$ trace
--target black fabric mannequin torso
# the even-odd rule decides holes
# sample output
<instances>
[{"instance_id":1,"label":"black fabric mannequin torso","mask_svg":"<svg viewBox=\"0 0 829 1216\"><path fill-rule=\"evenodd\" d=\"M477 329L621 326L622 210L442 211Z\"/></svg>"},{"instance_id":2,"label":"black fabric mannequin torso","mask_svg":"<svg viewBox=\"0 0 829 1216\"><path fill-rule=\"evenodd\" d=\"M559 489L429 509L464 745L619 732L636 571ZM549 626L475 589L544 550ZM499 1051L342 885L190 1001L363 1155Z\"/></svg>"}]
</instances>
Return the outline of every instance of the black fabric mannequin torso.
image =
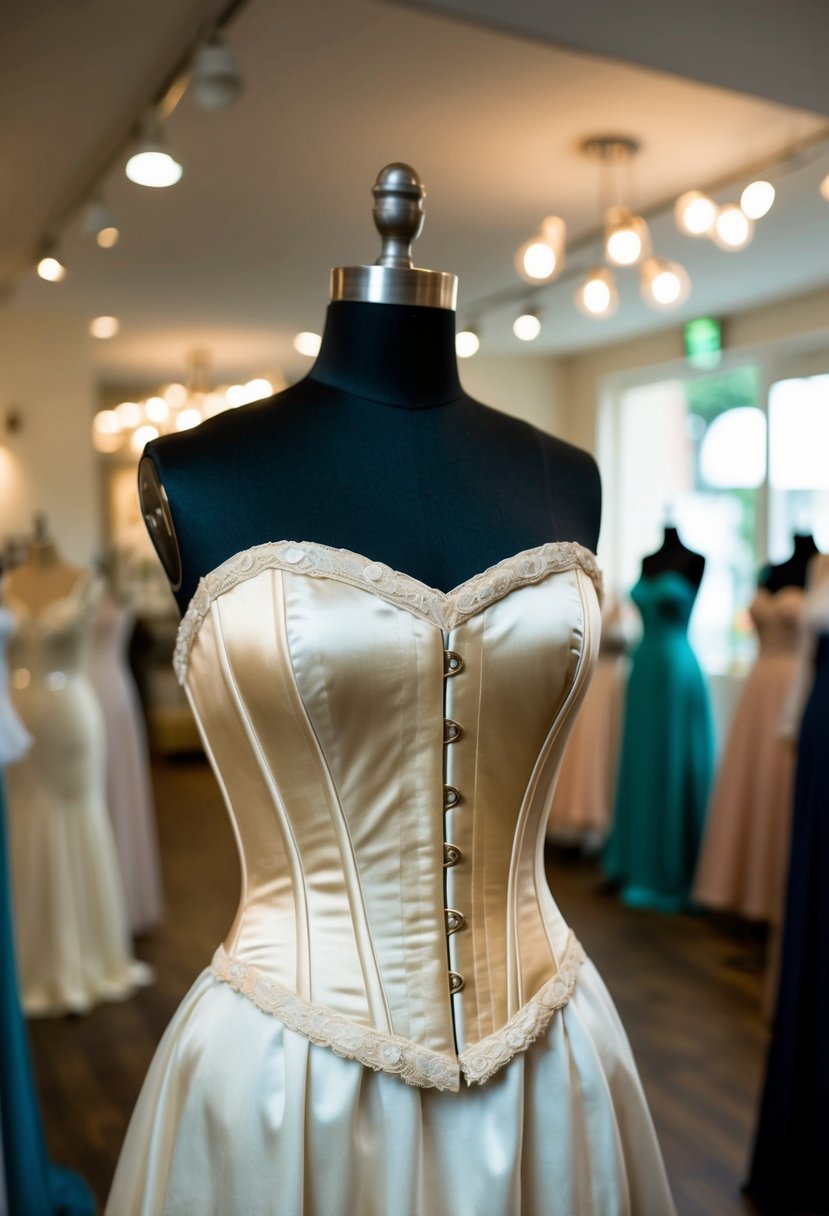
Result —
<instances>
[{"instance_id":1,"label":"black fabric mannequin torso","mask_svg":"<svg viewBox=\"0 0 829 1216\"><path fill-rule=\"evenodd\" d=\"M793 538L793 553L786 561L777 565L768 565L762 569L758 582L760 586L765 587L769 592L774 593L788 586L805 587L809 560L819 550L811 534L795 534Z\"/></svg>"},{"instance_id":2,"label":"black fabric mannequin torso","mask_svg":"<svg viewBox=\"0 0 829 1216\"><path fill-rule=\"evenodd\" d=\"M339 302L330 305L321 352L309 376L273 399L222 414L190 431L166 436L149 444L141 465L140 484L145 517L157 519L165 497L181 563L180 579L169 554L176 549L155 539L183 612L200 578L238 551L272 540L312 541L349 549L447 591L503 558L552 540L575 540L595 551L599 530L601 495L598 471L591 456L533 427L472 400L460 387L454 353L455 316L447 309Z\"/></svg>"},{"instance_id":3,"label":"black fabric mannequin torso","mask_svg":"<svg viewBox=\"0 0 829 1216\"><path fill-rule=\"evenodd\" d=\"M646 577L651 577L667 570L678 572L688 579L697 589L701 583L705 566L705 557L689 549L683 544L675 527L666 526L662 546L656 551L642 559L642 574Z\"/></svg>"}]
</instances>

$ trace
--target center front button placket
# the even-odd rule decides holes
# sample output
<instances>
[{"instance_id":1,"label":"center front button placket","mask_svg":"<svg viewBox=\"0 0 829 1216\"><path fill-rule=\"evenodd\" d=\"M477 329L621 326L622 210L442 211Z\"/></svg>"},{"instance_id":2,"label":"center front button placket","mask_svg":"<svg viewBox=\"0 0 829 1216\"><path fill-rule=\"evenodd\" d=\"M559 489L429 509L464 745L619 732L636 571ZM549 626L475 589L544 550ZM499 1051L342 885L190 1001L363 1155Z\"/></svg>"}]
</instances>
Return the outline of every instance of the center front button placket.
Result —
<instances>
[{"instance_id":1,"label":"center front button placket","mask_svg":"<svg viewBox=\"0 0 829 1216\"><path fill-rule=\"evenodd\" d=\"M460 992L466 983L464 977L455 969L455 951L451 940L454 934L464 928L467 921L463 912L451 906L450 890L453 885L449 870L463 862L461 850L448 839L447 823L444 827L443 861L444 875L444 910L447 947L449 991L451 995ZM458 758L455 754L455 746L463 736L463 727L450 716L445 716L443 726L443 764L444 786L443 802L444 816L451 814L463 801L461 790L450 782L450 770L454 770ZM444 661L443 665L444 685L444 715L454 695L448 688L448 679L464 671L464 660L462 655L449 648L449 634L444 634Z\"/></svg>"}]
</instances>

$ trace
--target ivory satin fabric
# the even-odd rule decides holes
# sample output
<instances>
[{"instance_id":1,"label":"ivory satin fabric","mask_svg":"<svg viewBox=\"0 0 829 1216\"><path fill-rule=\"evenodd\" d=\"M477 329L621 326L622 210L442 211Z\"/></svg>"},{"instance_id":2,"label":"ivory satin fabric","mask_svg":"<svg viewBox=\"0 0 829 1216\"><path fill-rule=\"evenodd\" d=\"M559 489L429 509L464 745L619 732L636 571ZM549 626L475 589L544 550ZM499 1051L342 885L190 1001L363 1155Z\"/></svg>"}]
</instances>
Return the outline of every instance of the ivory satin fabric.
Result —
<instances>
[{"instance_id":1,"label":"ivory satin fabric","mask_svg":"<svg viewBox=\"0 0 829 1216\"><path fill-rule=\"evenodd\" d=\"M203 580L183 620L175 659L236 830L243 875L239 912L212 966L199 976L164 1034L134 1112L108 1203L108 1216L203 1213L225 1216L438 1216L441 1212L482 1216L669 1216L674 1211L656 1138L624 1031L601 979L574 939L545 884L542 841L568 725L587 684L598 641L598 575L592 555L576 545L551 544L517 554L446 594L350 551L285 540L242 552Z\"/></svg>"}]
</instances>

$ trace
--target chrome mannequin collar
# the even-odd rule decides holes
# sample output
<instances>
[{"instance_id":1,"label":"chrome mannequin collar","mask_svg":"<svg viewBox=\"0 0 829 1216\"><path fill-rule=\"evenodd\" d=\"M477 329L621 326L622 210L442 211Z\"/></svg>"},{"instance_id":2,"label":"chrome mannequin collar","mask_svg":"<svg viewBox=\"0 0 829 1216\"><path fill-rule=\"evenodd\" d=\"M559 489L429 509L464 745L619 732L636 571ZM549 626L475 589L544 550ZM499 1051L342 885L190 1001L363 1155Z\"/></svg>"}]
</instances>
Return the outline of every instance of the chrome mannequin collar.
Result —
<instances>
[{"instance_id":1,"label":"chrome mannequin collar","mask_svg":"<svg viewBox=\"0 0 829 1216\"><path fill-rule=\"evenodd\" d=\"M336 267L331 272L331 300L422 306L455 310L457 297L457 277L453 274L414 267L411 252L412 243L420 235L425 218L422 206L426 191L415 170L403 163L393 163L382 169L372 190L374 196L373 219L382 239L382 249L376 264L369 266Z\"/></svg>"}]
</instances>

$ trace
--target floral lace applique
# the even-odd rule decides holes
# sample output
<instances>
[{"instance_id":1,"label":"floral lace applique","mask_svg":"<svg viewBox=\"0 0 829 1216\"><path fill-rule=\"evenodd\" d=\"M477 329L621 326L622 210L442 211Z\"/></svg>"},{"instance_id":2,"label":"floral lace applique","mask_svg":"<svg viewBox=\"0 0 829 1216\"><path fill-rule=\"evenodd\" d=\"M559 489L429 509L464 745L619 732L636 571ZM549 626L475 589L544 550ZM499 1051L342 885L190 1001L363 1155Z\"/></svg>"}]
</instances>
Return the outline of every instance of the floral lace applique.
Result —
<instances>
[{"instance_id":1,"label":"floral lace applique","mask_svg":"<svg viewBox=\"0 0 829 1216\"><path fill-rule=\"evenodd\" d=\"M173 662L179 683L184 683L190 649L213 602L228 590L268 569L280 569L323 578L328 577L371 592L447 631L452 629L518 587L539 582L552 573L580 567L591 579L601 601L602 577L594 553L576 542L550 542L508 557L447 592L429 586L416 578L349 550L316 543L285 540L258 545L234 555L201 579L179 626Z\"/></svg>"},{"instance_id":2,"label":"floral lace applique","mask_svg":"<svg viewBox=\"0 0 829 1216\"><path fill-rule=\"evenodd\" d=\"M396 1075L412 1086L458 1091L461 1072L469 1085L483 1083L544 1033L556 1011L564 1007L574 991L578 967L586 959L583 949L571 931L559 970L502 1028L464 1050L455 1060L398 1036L389 1035L357 1023L324 1006L308 1002L279 983L266 978L257 968L234 959L220 945L211 961L213 974L264 1012L277 1018L287 1027L343 1057L356 1060L374 1070Z\"/></svg>"}]
</instances>

